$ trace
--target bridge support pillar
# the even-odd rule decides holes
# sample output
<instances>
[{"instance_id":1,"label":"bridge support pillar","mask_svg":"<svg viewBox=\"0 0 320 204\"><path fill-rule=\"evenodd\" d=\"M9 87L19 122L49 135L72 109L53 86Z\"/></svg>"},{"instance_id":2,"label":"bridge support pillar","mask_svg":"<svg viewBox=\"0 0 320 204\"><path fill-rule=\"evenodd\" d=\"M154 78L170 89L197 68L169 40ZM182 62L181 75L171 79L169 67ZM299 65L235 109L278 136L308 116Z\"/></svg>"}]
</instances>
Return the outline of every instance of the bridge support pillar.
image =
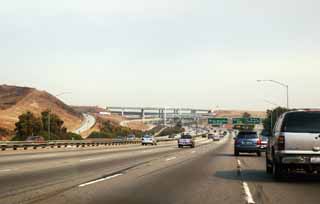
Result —
<instances>
[{"instance_id":1,"label":"bridge support pillar","mask_svg":"<svg viewBox=\"0 0 320 204\"><path fill-rule=\"evenodd\" d=\"M145 117L145 110L143 109L141 109L141 118L144 119Z\"/></svg>"}]
</instances>

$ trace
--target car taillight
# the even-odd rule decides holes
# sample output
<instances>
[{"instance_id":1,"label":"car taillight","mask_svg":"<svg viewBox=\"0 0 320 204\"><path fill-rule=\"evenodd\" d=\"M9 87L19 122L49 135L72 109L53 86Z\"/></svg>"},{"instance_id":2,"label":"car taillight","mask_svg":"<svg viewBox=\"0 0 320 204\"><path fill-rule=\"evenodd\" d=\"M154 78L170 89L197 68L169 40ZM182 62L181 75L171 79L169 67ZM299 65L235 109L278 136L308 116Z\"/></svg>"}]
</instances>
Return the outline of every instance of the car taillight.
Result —
<instances>
[{"instance_id":1,"label":"car taillight","mask_svg":"<svg viewBox=\"0 0 320 204\"><path fill-rule=\"evenodd\" d=\"M285 136L281 136L283 135L279 136L278 137L278 150L284 150L285 148Z\"/></svg>"},{"instance_id":2,"label":"car taillight","mask_svg":"<svg viewBox=\"0 0 320 204\"><path fill-rule=\"evenodd\" d=\"M261 145L262 143L261 139L258 139L257 141L257 145Z\"/></svg>"}]
</instances>

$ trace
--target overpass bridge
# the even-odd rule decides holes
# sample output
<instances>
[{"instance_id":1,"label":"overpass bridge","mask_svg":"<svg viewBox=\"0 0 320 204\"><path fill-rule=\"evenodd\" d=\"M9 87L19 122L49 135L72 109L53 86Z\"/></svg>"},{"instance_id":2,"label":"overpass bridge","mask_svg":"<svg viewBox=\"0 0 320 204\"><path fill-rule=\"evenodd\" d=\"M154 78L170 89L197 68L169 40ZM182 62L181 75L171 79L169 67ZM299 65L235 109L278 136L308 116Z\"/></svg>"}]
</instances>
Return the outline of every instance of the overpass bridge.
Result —
<instances>
[{"instance_id":1,"label":"overpass bridge","mask_svg":"<svg viewBox=\"0 0 320 204\"><path fill-rule=\"evenodd\" d=\"M181 108L153 107L136 107L114 106L108 106L106 109L112 113L119 114L122 116L137 116L142 119L147 118L164 118L162 119L171 118L187 118L204 117L209 115L211 110L207 109L203 109L185 108Z\"/></svg>"}]
</instances>

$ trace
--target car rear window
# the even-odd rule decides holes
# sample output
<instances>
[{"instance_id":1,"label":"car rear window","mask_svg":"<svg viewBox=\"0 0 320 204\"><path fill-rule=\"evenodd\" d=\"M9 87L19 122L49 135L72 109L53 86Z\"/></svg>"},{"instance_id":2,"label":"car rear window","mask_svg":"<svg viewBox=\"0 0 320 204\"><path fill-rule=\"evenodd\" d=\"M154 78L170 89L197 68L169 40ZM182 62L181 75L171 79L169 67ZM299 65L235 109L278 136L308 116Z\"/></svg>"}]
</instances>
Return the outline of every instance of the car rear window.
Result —
<instances>
[{"instance_id":1,"label":"car rear window","mask_svg":"<svg viewBox=\"0 0 320 204\"><path fill-rule=\"evenodd\" d=\"M185 139L192 139L192 136L190 135L184 135L180 138Z\"/></svg>"},{"instance_id":2,"label":"car rear window","mask_svg":"<svg viewBox=\"0 0 320 204\"><path fill-rule=\"evenodd\" d=\"M258 137L257 133L255 132L240 132L237 137L237 138L242 139L253 139Z\"/></svg>"},{"instance_id":3,"label":"car rear window","mask_svg":"<svg viewBox=\"0 0 320 204\"><path fill-rule=\"evenodd\" d=\"M281 131L285 132L304 133L320 133L320 112L295 112L293 113L289 113L285 116L282 127Z\"/></svg>"}]
</instances>

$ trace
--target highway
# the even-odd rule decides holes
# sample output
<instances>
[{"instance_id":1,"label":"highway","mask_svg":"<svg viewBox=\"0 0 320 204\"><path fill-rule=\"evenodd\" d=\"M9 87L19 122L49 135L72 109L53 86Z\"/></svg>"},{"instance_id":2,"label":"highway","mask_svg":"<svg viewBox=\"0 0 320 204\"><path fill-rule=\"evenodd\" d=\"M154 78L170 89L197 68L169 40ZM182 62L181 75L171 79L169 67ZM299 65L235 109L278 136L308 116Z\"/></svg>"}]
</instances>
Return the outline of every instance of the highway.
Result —
<instances>
[{"instance_id":1,"label":"highway","mask_svg":"<svg viewBox=\"0 0 320 204\"><path fill-rule=\"evenodd\" d=\"M46 149L38 151L16 151L0 152L0 204L29 203L121 203L172 203L176 204L189 203L284 203L320 203L320 178L312 178L298 177L281 182L275 182L270 175L265 174L265 158L252 155L233 156L233 134L219 142L203 139L198 140L194 149L188 148L178 149L175 142L167 142L154 146L129 145L118 147L93 147L85 149L70 148L66 149Z\"/></svg>"},{"instance_id":2,"label":"highway","mask_svg":"<svg viewBox=\"0 0 320 204\"><path fill-rule=\"evenodd\" d=\"M82 126L78 128L78 129L74 131L74 133L78 134L82 134L81 133L89 130L96 124L96 120L94 116L87 114L83 113L84 120L81 125Z\"/></svg>"}]
</instances>

